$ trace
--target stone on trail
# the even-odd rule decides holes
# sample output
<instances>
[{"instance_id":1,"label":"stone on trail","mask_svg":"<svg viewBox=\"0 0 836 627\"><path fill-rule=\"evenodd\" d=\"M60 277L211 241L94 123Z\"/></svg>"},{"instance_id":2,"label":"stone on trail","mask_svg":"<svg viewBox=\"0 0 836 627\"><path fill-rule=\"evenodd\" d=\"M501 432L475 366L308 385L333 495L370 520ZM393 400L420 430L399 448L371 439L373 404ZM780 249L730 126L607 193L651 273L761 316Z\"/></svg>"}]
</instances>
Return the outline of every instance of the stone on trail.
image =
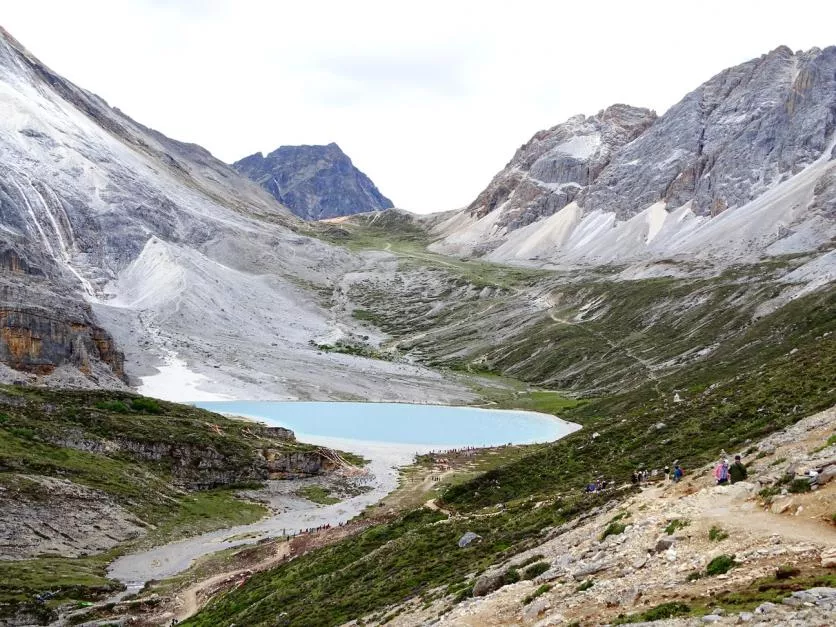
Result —
<instances>
[{"instance_id":1,"label":"stone on trail","mask_svg":"<svg viewBox=\"0 0 836 627\"><path fill-rule=\"evenodd\" d=\"M708 615L704 615L702 618L702 622L705 623L713 623L717 622L721 620L721 616L714 614L710 614Z\"/></svg>"},{"instance_id":2,"label":"stone on trail","mask_svg":"<svg viewBox=\"0 0 836 627\"><path fill-rule=\"evenodd\" d=\"M473 589L473 597L479 597L484 596L502 587L504 576L502 572L495 572L497 573L483 575L477 579Z\"/></svg>"},{"instance_id":3,"label":"stone on trail","mask_svg":"<svg viewBox=\"0 0 836 627\"><path fill-rule=\"evenodd\" d=\"M549 601L543 597L539 597L528 605L523 612L523 618L527 621L533 621L551 607Z\"/></svg>"},{"instance_id":4,"label":"stone on trail","mask_svg":"<svg viewBox=\"0 0 836 627\"><path fill-rule=\"evenodd\" d=\"M775 499L770 507L770 511L774 514L781 514L789 510L793 505L793 498L781 498Z\"/></svg>"},{"instance_id":5,"label":"stone on trail","mask_svg":"<svg viewBox=\"0 0 836 627\"><path fill-rule=\"evenodd\" d=\"M606 560L602 560L597 562L592 562L586 565L582 565L571 573L573 579L580 580L597 573L610 568L612 566L612 562Z\"/></svg>"},{"instance_id":6,"label":"stone on trail","mask_svg":"<svg viewBox=\"0 0 836 627\"><path fill-rule=\"evenodd\" d=\"M821 566L827 568L836 568L836 548L829 548L823 550L821 554Z\"/></svg>"},{"instance_id":7,"label":"stone on trail","mask_svg":"<svg viewBox=\"0 0 836 627\"><path fill-rule=\"evenodd\" d=\"M754 609L756 610L753 612L756 614L767 614L773 612L777 606L773 603L769 602L765 602Z\"/></svg>"},{"instance_id":8,"label":"stone on trail","mask_svg":"<svg viewBox=\"0 0 836 627\"><path fill-rule=\"evenodd\" d=\"M482 537L477 534L473 532L468 531L459 539L458 543L458 547L462 548L466 547L475 541L481 541Z\"/></svg>"},{"instance_id":9,"label":"stone on trail","mask_svg":"<svg viewBox=\"0 0 836 627\"><path fill-rule=\"evenodd\" d=\"M657 540L654 551L657 553L661 553L671 548L675 543L677 539L673 536L664 536Z\"/></svg>"}]
</instances>

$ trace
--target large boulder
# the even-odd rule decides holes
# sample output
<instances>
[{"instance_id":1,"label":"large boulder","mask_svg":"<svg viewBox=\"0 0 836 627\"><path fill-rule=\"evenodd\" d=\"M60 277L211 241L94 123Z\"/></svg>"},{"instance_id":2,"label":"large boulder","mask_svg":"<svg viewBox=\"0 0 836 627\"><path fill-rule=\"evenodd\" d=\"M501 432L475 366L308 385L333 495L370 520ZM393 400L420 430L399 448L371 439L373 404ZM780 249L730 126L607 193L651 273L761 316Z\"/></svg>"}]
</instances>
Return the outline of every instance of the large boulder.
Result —
<instances>
[{"instance_id":1,"label":"large boulder","mask_svg":"<svg viewBox=\"0 0 836 627\"><path fill-rule=\"evenodd\" d=\"M835 477L836 477L836 464L832 464L825 467L819 473L816 478L816 483L819 485L825 485Z\"/></svg>"},{"instance_id":2,"label":"large boulder","mask_svg":"<svg viewBox=\"0 0 836 627\"><path fill-rule=\"evenodd\" d=\"M497 572L483 575L477 579L473 589L473 597L479 597L484 596L502 587L504 580L504 574L501 572Z\"/></svg>"},{"instance_id":3,"label":"large boulder","mask_svg":"<svg viewBox=\"0 0 836 627\"><path fill-rule=\"evenodd\" d=\"M468 531L459 539L458 544L458 548L464 548L471 544L471 543L481 541L482 537L477 534L473 532Z\"/></svg>"},{"instance_id":4,"label":"large boulder","mask_svg":"<svg viewBox=\"0 0 836 627\"><path fill-rule=\"evenodd\" d=\"M676 540L675 536L666 535L658 539L655 545L654 549L656 553L661 553L668 550L675 544Z\"/></svg>"}]
</instances>

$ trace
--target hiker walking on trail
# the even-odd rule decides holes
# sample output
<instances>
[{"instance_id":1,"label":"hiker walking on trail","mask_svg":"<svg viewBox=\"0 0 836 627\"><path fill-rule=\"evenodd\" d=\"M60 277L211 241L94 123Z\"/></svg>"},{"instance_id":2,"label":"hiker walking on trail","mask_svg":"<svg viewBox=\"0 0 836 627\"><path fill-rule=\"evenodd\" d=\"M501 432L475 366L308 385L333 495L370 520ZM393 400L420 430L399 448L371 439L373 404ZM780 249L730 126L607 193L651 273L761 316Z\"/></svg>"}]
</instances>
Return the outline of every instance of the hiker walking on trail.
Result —
<instances>
[{"instance_id":1,"label":"hiker walking on trail","mask_svg":"<svg viewBox=\"0 0 836 627\"><path fill-rule=\"evenodd\" d=\"M732 484L746 479L748 475L746 467L741 461L741 455L735 455L734 462L729 469L729 477Z\"/></svg>"},{"instance_id":2,"label":"hiker walking on trail","mask_svg":"<svg viewBox=\"0 0 836 627\"><path fill-rule=\"evenodd\" d=\"M714 469L714 476L716 480L717 485L723 485L728 483L729 477L729 465L727 459L723 459Z\"/></svg>"},{"instance_id":3,"label":"hiker walking on trail","mask_svg":"<svg viewBox=\"0 0 836 627\"><path fill-rule=\"evenodd\" d=\"M679 482L682 478L684 476L684 472L680 465L677 461L674 465L674 469L672 475L672 480L675 482Z\"/></svg>"}]
</instances>

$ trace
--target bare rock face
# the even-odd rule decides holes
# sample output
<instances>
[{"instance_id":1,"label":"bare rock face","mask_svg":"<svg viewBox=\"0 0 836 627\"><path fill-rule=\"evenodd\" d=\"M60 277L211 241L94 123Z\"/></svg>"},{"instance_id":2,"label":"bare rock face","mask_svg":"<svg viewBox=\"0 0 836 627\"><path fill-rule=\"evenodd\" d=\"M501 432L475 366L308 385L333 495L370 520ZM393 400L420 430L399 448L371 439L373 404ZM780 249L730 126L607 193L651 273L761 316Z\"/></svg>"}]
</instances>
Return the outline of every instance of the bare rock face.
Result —
<instances>
[{"instance_id":1,"label":"bare rock face","mask_svg":"<svg viewBox=\"0 0 836 627\"><path fill-rule=\"evenodd\" d=\"M592 117L578 115L548 130L540 131L518 150L509 163L467 209L470 214L480 218L497 209L503 212L498 224L514 230L550 215L567 205L585 188L595 180L617 150L644 132L656 119L655 113L649 110L622 105L614 105Z\"/></svg>"},{"instance_id":2,"label":"bare rock face","mask_svg":"<svg viewBox=\"0 0 836 627\"><path fill-rule=\"evenodd\" d=\"M656 261L696 257L715 262L753 262L765 256L815 251L836 236L836 47L797 52L782 46L765 55L721 72L690 93L658 119L649 111L618 104L592 117L577 116L549 130L537 133L467 209L433 227L440 239L430 248L453 255L485 255L494 261L528 261L590 265Z\"/></svg>"},{"instance_id":3,"label":"bare rock face","mask_svg":"<svg viewBox=\"0 0 836 627\"><path fill-rule=\"evenodd\" d=\"M392 202L380 193L372 181L362 172L356 168L335 142L324 146L283 146L265 156L258 152L237 162L233 166L236 170L259 184L294 213L304 219L316 220L393 208Z\"/></svg>"},{"instance_id":4,"label":"bare rock face","mask_svg":"<svg viewBox=\"0 0 836 627\"><path fill-rule=\"evenodd\" d=\"M0 507L4 523L0 528L0 559L27 559L52 555L75 557L107 550L119 544L143 535L146 530L131 514L99 491L61 479L30 475L14 475L0 492Z\"/></svg>"},{"instance_id":5,"label":"bare rock face","mask_svg":"<svg viewBox=\"0 0 836 627\"><path fill-rule=\"evenodd\" d=\"M831 141L836 123L836 47L793 54L787 47L782 46L759 58L723 71L686 96L634 142L620 150L579 202L585 209L613 211L620 217L629 217L656 201L664 200L669 210L690 201L696 215L716 215L730 208L741 206L765 191L775 182L793 175L820 157Z\"/></svg>"},{"instance_id":6,"label":"bare rock face","mask_svg":"<svg viewBox=\"0 0 836 627\"><path fill-rule=\"evenodd\" d=\"M89 305L76 297L72 292L58 289L43 277L35 276L21 277L24 261L18 259L17 270L0 277L0 362L20 371L49 376L61 364L72 365L85 375L92 376L97 363L106 364L114 378L124 380L123 355L116 347L110 334L99 326Z\"/></svg>"}]
</instances>

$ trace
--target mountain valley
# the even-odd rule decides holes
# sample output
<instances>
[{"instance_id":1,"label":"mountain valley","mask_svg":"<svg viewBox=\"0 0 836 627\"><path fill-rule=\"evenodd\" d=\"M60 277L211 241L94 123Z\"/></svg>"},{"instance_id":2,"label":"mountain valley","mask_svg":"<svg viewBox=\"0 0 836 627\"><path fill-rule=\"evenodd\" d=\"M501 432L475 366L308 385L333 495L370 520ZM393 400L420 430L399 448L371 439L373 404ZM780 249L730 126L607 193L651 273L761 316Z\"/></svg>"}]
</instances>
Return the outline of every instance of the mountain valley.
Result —
<instances>
[{"instance_id":1,"label":"mountain valley","mask_svg":"<svg viewBox=\"0 0 836 627\"><path fill-rule=\"evenodd\" d=\"M663 618L695 625L719 608L718 624L730 624L758 606L762 624L824 624L833 604L834 573L834 483L836 440L836 47L795 52L784 47L717 74L663 114L620 103L536 133L467 208L422 216L396 209L337 146L286 146L227 165L197 145L177 142L143 125L52 71L0 28L0 541L0 624L135 624L242 625L605 624ZM392 495L335 529L229 547L169 579L126 591L107 569L119 556L269 516L271 482L302 476L318 481L299 485L308 507L363 492L362 458L297 441L283 430L178 404L225 399L388 401L533 410L582 425L582 429L552 443L418 456ZM738 532L721 550L740 557L729 579L710 579L705 570L720 546L704 540L714 518L732 515ZM714 488L710 465L727 452L741 452L750 464L750 483ZM690 473L682 485L666 480L660 468L681 459ZM651 484L630 484L635 469L659 469ZM691 531L664 530L671 520L694 519ZM614 487L591 494L583 490L601 477ZM673 554L654 547L661 536L672 536ZM745 515L764 527L740 532ZM480 540L458 544L468 531Z\"/></svg>"}]
</instances>

